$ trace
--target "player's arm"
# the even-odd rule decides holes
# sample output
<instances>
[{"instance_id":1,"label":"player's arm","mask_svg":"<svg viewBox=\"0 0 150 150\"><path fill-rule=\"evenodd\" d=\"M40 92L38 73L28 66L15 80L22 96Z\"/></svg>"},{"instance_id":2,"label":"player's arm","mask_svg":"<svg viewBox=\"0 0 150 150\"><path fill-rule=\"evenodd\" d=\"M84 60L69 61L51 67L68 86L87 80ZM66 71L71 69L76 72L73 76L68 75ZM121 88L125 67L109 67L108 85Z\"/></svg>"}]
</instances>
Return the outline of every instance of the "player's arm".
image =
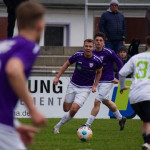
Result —
<instances>
[{"instance_id":1,"label":"player's arm","mask_svg":"<svg viewBox=\"0 0 150 150\"><path fill-rule=\"evenodd\" d=\"M92 90L93 93L96 92L96 88L98 84L102 74L102 68L101 68L97 70L95 78L95 81L93 85Z\"/></svg>"},{"instance_id":2,"label":"player's arm","mask_svg":"<svg viewBox=\"0 0 150 150\"><path fill-rule=\"evenodd\" d=\"M125 86L125 82L126 78L125 76L119 75L120 87L120 93L122 94L124 90L126 90L130 88L129 86Z\"/></svg>"},{"instance_id":3,"label":"player's arm","mask_svg":"<svg viewBox=\"0 0 150 150\"><path fill-rule=\"evenodd\" d=\"M129 87L125 85L125 81L126 77L127 76L133 72L134 71L133 66L133 64L132 57L122 68L119 73L120 88L120 93L122 94L125 89L126 91Z\"/></svg>"},{"instance_id":4,"label":"player's arm","mask_svg":"<svg viewBox=\"0 0 150 150\"><path fill-rule=\"evenodd\" d=\"M20 99L25 103L29 110L33 123L37 125L44 124L46 123L46 121L43 115L38 111L34 105L33 100L28 90L28 88L26 82L26 78L24 72L24 66L20 58L15 57L13 58L12 58L7 62L5 70L7 76L10 84L12 88L18 97Z\"/></svg>"},{"instance_id":5,"label":"player's arm","mask_svg":"<svg viewBox=\"0 0 150 150\"><path fill-rule=\"evenodd\" d=\"M117 70L117 74L116 72L115 78L113 82L116 84L120 83L119 82L119 72L122 67L123 67L123 63L119 57L114 53L116 52L113 52L112 55L112 61L116 63L118 69Z\"/></svg>"},{"instance_id":6,"label":"player's arm","mask_svg":"<svg viewBox=\"0 0 150 150\"><path fill-rule=\"evenodd\" d=\"M67 60L60 70L58 74L56 76L53 82L56 86L57 85L59 81L60 76L61 76L70 65L70 64L69 60Z\"/></svg>"}]
</instances>

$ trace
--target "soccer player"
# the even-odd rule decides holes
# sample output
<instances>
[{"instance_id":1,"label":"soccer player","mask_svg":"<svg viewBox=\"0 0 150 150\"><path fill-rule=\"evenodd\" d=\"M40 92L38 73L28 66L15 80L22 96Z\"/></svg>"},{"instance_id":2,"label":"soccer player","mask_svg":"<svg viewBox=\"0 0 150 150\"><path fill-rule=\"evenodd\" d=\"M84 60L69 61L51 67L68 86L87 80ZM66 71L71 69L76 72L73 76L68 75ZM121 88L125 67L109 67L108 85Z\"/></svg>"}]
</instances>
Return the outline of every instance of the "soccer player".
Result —
<instances>
[{"instance_id":1,"label":"soccer player","mask_svg":"<svg viewBox=\"0 0 150 150\"><path fill-rule=\"evenodd\" d=\"M30 113L32 121L36 125L42 125L46 123L45 117L38 111L33 102L33 100L28 90L26 80L29 76L34 62L36 58L39 53L39 46L35 43L39 41L41 35L44 28L44 18L43 18L45 10L43 6L37 3L33 2L25 2L20 5L17 9L17 17L19 33L19 36L5 40L0 42L0 150L26 150L24 143L25 144L31 144L33 141L33 132L37 132L37 128L33 128L32 126L20 125L17 124L17 130L15 129L14 120L14 110L17 103L19 99L23 101L26 105Z\"/></svg>"},{"instance_id":2,"label":"soccer player","mask_svg":"<svg viewBox=\"0 0 150 150\"><path fill-rule=\"evenodd\" d=\"M150 150L150 91L149 93L150 85L150 36L146 38L146 43L147 51L133 56L124 66L120 71L119 73L120 87L120 93L124 93L122 92L130 87L128 87L125 86L125 79L128 74L133 73L133 79L132 84L130 88L129 98L131 105L133 108L135 112L140 118L143 122L142 129L142 133L144 141L144 145L143 143L142 148L144 150Z\"/></svg>"},{"instance_id":3,"label":"soccer player","mask_svg":"<svg viewBox=\"0 0 150 150\"><path fill-rule=\"evenodd\" d=\"M88 39L84 41L84 45L83 47L84 51L82 50L77 52L72 56L66 62L62 67L57 75L54 80L54 84L57 85L58 82L60 77L62 74L71 64L76 63L75 69L73 75L69 84L67 90L63 106L64 111L66 112L62 119L60 121L54 128L54 133L57 134L59 133L59 128L64 124L73 118L74 116L77 112L83 105L87 99L92 89L92 92L96 92L96 88L101 75L102 66L102 62L100 58L98 58L94 53L93 55L94 44L93 40L89 39ZM95 78L95 83L94 81Z\"/></svg>"},{"instance_id":4,"label":"soccer player","mask_svg":"<svg viewBox=\"0 0 150 150\"><path fill-rule=\"evenodd\" d=\"M119 120L120 130L123 130L125 124L126 118L122 116L117 108L116 104L110 100L110 92L113 87L113 84L118 84L119 80L118 81L119 74L117 73L115 78L114 79L113 70L113 62L115 62L117 64L118 68L118 73L119 71L123 65L122 61L119 58L115 53L114 51L105 47L104 48L105 36L103 33L97 33L94 38L94 40L96 48L93 52L95 54L100 58L103 60L103 69L101 78L98 84L98 95L97 95L95 100L93 110L92 108L91 114L88 119L85 125L88 126L90 126L93 122L100 109L100 106L101 102L107 106L113 113L115 117Z\"/></svg>"}]
</instances>

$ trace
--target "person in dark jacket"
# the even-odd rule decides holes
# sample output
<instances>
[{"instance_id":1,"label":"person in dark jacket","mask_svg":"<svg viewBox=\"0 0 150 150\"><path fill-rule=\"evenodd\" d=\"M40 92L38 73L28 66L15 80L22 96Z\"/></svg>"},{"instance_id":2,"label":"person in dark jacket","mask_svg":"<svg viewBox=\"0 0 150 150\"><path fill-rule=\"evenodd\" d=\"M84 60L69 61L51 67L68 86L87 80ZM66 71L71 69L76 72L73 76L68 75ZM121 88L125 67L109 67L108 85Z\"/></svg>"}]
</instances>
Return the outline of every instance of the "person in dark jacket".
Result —
<instances>
[{"instance_id":1,"label":"person in dark jacket","mask_svg":"<svg viewBox=\"0 0 150 150\"><path fill-rule=\"evenodd\" d=\"M110 4L110 8L105 12L102 15L100 20L99 27L100 32L101 32L105 33L106 37L105 47L112 49L117 53L118 53L118 51L121 46L121 45L125 45L126 35L126 30L125 19L123 15L118 10L119 2L116 0L111 0Z\"/></svg>"},{"instance_id":2,"label":"person in dark jacket","mask_svg":"<svg viewBox=\"0 0 150 150\"><path fill-rule=\"evenodd\" d=\"M21 3L25 1L28 1L26 0L3 0L7 8L8 18L8 22L7 33L7 37L13 37L14 29L16 18L16 12L15 14L16 9L19 5Z\"/></svg>"},{"instance_id":3,"label":"person in dark jacket","mask_svg":"<svg viewBox=\"0 0 150 150\"><path fill-rule=\"evenodd\" d=\"M131 57L132 56L128 55L128 51L126 47L127 46L122 46L119 48L118 55L119 59L120 58L123 63L123 65L128 62L128 61ZM115 75L118 71L118 68L116 63L115 62L113 66L114 70ZM132 76L132 74L131 74L127 76L127 78L131 78Z\"/></svg>"}]
</instances>

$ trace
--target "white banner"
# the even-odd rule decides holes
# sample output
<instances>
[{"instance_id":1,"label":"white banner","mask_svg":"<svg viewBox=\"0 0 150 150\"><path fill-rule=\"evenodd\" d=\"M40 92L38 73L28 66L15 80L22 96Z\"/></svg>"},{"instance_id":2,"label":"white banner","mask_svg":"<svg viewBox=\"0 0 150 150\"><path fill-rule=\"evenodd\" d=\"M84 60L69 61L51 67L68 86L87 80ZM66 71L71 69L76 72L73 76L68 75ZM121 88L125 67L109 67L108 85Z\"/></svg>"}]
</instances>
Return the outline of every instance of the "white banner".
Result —
<instances>
[{"instance_id":1,"label":"white banner","mask_svg":"<svg viewBox=\"0 0 150 150\"><path fill-rule=\"evenodd\" d=\"M61 118L64 114L65 113L63 110L63 103L65 95L67 88L68 83L70 82L70 78L68 77L61 77L60 80L59 84L57 86L53 85L53 81L54 77L31 77L28 82L28 86L33 97L34 101L34 103L39 110L47 117L45 118ZM97 93L91 93L89 97L84 105L78 112L75 116L75 118L87 118L90 114L92 107L93 107L95 98ZM14 113L15 117L18 118L26 118L30 117L29 113L23 102L19 101ZM97 114L97 118L110 118L109 111L109 110L105 105L101 104L100 111L98 115ZM112 95L113 95L114 89L112 89L111 94Z\"/></svg>"}]
</instances>

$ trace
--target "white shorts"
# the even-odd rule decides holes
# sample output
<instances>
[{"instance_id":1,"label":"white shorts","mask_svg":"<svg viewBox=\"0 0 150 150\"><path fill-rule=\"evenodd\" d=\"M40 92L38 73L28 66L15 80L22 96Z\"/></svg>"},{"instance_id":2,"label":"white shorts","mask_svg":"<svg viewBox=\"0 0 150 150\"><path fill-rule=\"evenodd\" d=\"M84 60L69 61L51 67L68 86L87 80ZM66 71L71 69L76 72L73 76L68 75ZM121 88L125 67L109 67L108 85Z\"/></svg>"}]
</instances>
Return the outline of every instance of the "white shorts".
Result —
<instances>
[{"instance_id":1,"label":"white shorts","mask_svg":"<svg viewBox=\"0 0 150 150\"><path fill-rule=\"evenodd\" d=\"M91 91L91 88L79 88L75 86L71 83L68 84L70 85L68 85L66 93L64 102L69 103L74 103L72 102L77 103L81 108L87 99Z\"/></svg>"},{"instance_id":2,"label":"white shorts","mask_svg":"<svg viewBox=\"0 0 150 150\"><path fill-rule=\"evenodd\" d=\"M0 150L27 150L25 146L21 140L19 135L17 131L14 128L0 123Z\"/></svg>"},{"instance_id":3,"label":"white shorts","mask_svg":"<svg viewBox=\"0 0 150 150\"><path fill-rule=\"evenodd\" d=\"M98 83L98 95L96 97L97 100L101 101L106 100L110 100L111 91L113 87L114 84L112 83Z\"/></svg>"}]
</instances>

